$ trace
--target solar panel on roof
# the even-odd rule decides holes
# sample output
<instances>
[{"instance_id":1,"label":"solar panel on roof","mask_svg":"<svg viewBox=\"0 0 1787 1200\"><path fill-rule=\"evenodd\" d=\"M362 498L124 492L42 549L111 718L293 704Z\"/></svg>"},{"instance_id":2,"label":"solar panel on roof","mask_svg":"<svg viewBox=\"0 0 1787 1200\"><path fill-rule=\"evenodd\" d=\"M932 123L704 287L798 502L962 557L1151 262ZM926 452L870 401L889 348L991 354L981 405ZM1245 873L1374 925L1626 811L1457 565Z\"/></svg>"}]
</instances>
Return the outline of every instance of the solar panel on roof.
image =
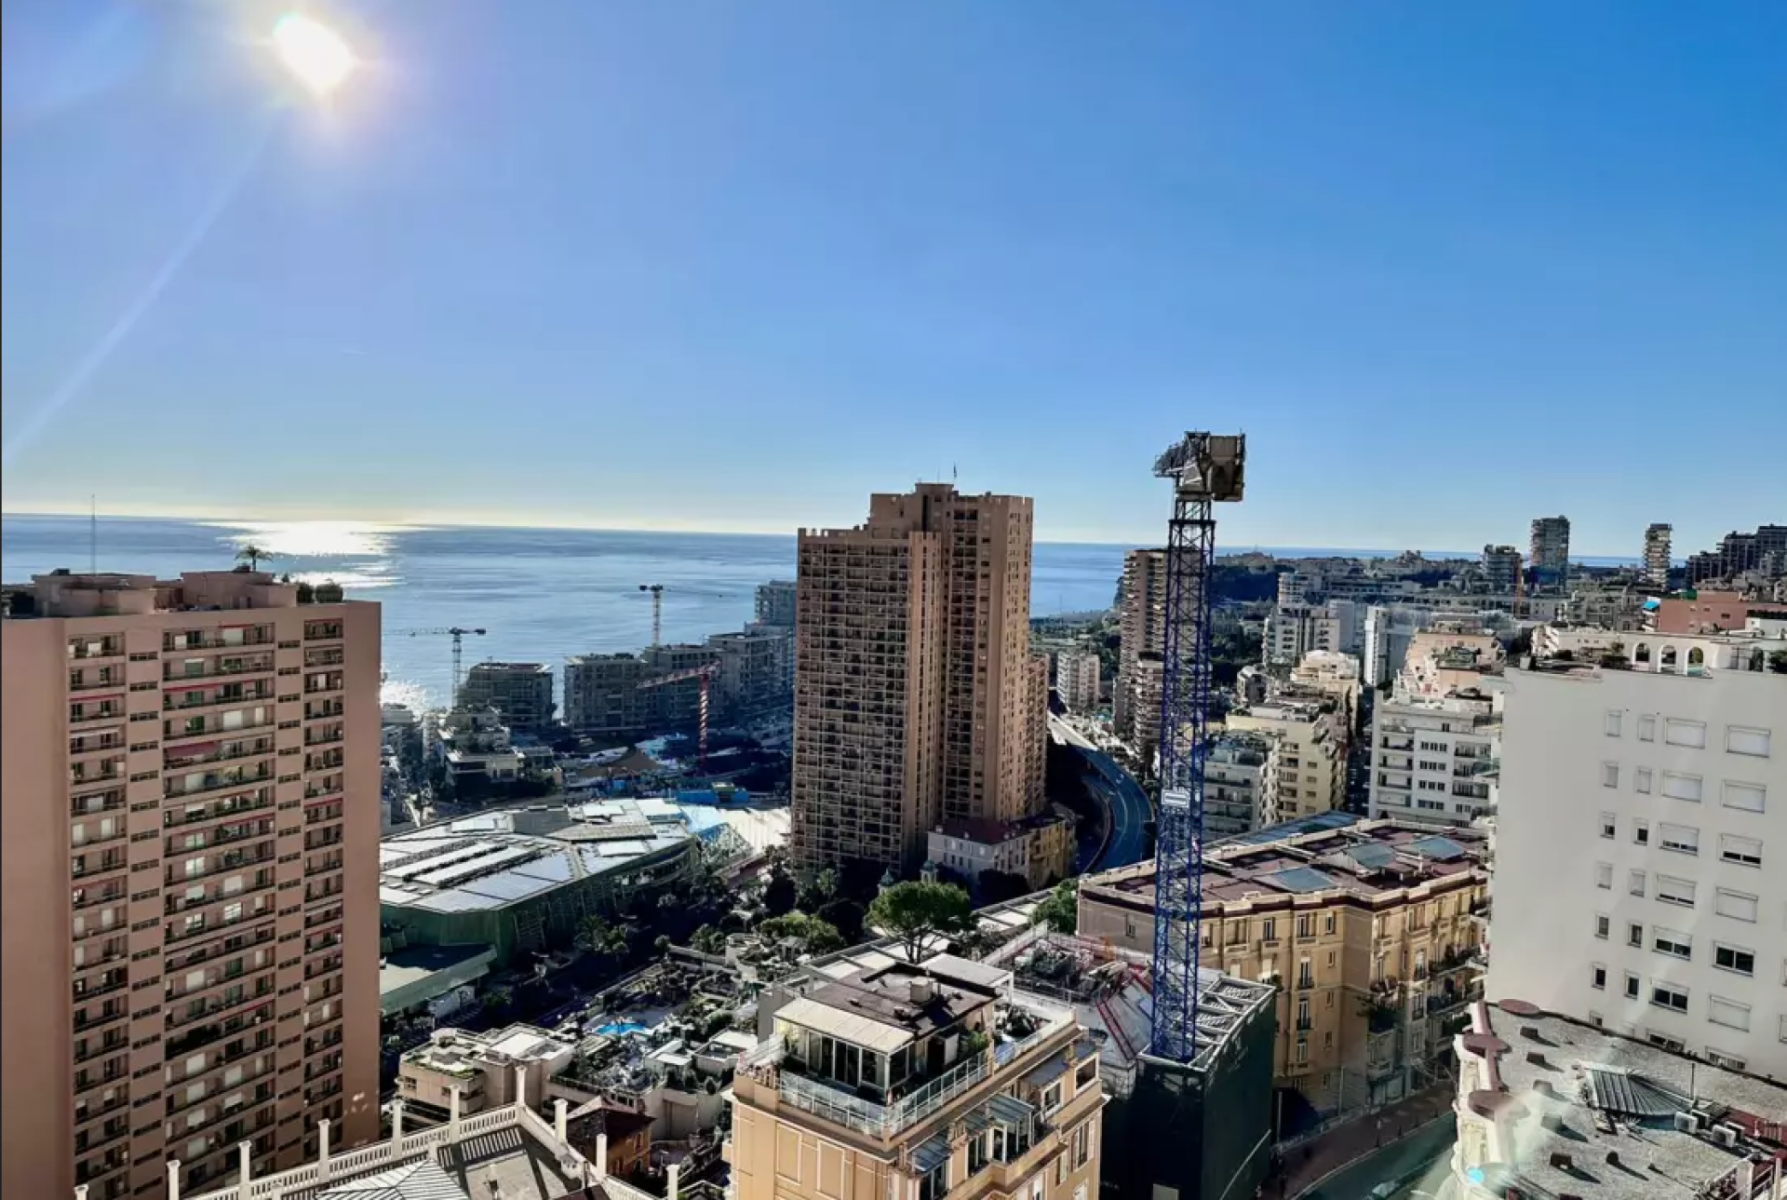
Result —
<instances>
[{"instance_id":1,"label":"solar panel on roof","mask_svg":"<svg viewBox=\"0 0 1787 1200\"><path fill-rule=\"evenodd\" d=\"M1405 844L1403 848L1406 852L1416 854L1439 861L1448 861L1464 857L1466 852L1462 846L1451 839L1441 836L1430 836L1417 839Z\"/></svg>"},{"instance_id":2,"label":"solar panel on roof","mask_svg":"<svg viewBox=\"0 0 1787 1200\"><path fill-rule=\"evenodd\" d=\"M566 854L561 852L552 854L528 863L522 864L515 869L518 873L552 882L568 882L572 877L572 867Z\"/></svg>"},{"instance_id":3,"label":"solar panel on roof","mask_svg":"<svg viewBox=\"0 0 1787 1200\"><path fill-rule=\"evenodd\" d=\"M1380 843L1368 842L1346 847L1336 852L1331 858L1349 860L1359 868L1369 870L1383 869L1396 861L1397 854L1393 848Z\"/></svg>"},{"instance_id":4,"label":"solar panel on roof","mask_svg":"<svg viewBox=\"0 0 1787 1200\"><path fill-rule=\"evenodd\" d=\"M1314 868L1299 866L1261 876L1261 881L1297 893L1313 892L1338 887L1337 882L1330 876Z\"/></svg>"}]
</instances>

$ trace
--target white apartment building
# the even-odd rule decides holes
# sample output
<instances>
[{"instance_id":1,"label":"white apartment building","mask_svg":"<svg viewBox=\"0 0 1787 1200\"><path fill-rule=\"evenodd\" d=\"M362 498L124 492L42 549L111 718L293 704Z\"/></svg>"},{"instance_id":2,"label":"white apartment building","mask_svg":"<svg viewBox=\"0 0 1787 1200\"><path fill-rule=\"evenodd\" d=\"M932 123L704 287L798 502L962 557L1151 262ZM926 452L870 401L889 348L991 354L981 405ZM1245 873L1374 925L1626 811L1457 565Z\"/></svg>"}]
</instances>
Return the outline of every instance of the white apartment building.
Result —
<instances>
[{"instance_id":1,"label":"white apartment building","mask_svg":"<svg viewBox=\"0 0 1787 1200\"><path fill-rule=\"evenodd\" d=\"M1286 691L1267 703L1235 709L1225 720L1228 733L1251 733L1273 738L1276 744L1265 765L1259 809L1260 824L1273 824L1338 808L1344 798L1347 731L1345 716L1336 698L1319 692Z\"/></svg>"},{"instance_id":2,"label":"white apartment building","mask_svg":"<svg viewBox=\"0 0 1787 1200\"><path fill-rule=\"evenodd\" d=\"M1205 836L1212 840L1247 833L1264 825L1265 777L1268 762L1278 745L1275 738L1249 734L1232 734L1213 739L1205 761Z\"/></svg>"},{"instance_id":3,"label":"white apartment building","mask_svg":"<svg viewBox=\"0 0 1787 1200\"><path fill-rule=\"evenodd\" d=\"M1546 1010L1758 1075L1787 1076L1787 677L1752 668L1744 638L1690 638L1659 634L1629 670L1556 662L1507 673L1501 785L1497 818L1488 996L1525 1000Z\"/></svg>"},{"instance_id":4,"label":"white apartment building","mask_svg":"<svg viewBox=\"0 0 1787 1200\"><path fill-rule=\"evenodd\" d=\"M1096 653L1089 651L1063 651L1056 655L1056 685L1063 702L1070 711L1088 714L1098 708L1100 697L1100 661Z\"/></svg>"},{"instance_id":5,"label":"white apartment building","mask_svg":"<svg viewBox=\"0 0 1787 1200\"><path fill-rule=\"evenodd\" d=\"M1379 701L1373 715L1369 809L1370 818L1404 818L1466 826L1496 806L1496 774L1501 751L1500 692L1474 691L1439 697L1400 696Z\"/></svg>"}]
</instances>

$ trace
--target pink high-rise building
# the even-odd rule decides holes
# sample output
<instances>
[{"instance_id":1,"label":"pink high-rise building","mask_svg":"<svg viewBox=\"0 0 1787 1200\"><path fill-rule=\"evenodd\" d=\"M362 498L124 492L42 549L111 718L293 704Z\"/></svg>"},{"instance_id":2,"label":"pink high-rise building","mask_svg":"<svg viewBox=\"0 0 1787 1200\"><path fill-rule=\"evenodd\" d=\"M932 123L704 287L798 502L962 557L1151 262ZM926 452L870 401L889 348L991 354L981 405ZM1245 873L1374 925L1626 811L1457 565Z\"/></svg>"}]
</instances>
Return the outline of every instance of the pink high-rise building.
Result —
<instances>
[{"instance_id":1,"label":"pink high-rise building","mask_svg":"<svg viewBox=\"0 0 1787 1200\"><path fill-rule=\"evenodd\" d=\"M145 576L51 574L6 590L3 647L4 1062L3 1095L5 1197L68 1197L80 1183L91 1200L165 1194L171 1158L189 1190L234 1181L243 1150L257 1175L316 1156L321 1121L336 1149L378 1137L379 606L368 602L299 603L297 588L258 571L188 573L176 582Z\"/></svg>"},{"instance_id":2,"label":"pink high-rise building","mask_svg":"<svg viewBox=\"0 0 1787 1200\"><path fill-rule=\"evenodd\" d=\"M803 530L799 536L796 599L793 801L793 841L796 857L809 867L863 858L910 871L924 858L926 834L940 826L1017 822L1042 813L1048 665L1028 648L1033 512L1028 497L959 494L948 484L919 484L912 493L873 495L866 524L847 530Z\"/></svg>"}]
</instances>

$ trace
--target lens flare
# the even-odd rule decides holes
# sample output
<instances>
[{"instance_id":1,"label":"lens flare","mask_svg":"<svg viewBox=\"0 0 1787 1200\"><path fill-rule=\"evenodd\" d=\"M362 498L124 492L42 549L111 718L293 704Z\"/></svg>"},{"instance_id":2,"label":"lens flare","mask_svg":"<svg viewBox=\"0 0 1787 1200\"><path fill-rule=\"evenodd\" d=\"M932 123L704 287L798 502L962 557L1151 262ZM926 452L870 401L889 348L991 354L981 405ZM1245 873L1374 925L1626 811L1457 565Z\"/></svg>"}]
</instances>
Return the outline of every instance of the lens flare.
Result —
<instances>
[{"instance_id":1,"label":"lens flare","mask_svg":"<svg viewBox=\"0 0 1787 1200\"><path fill-rule=\"evenodd\" d=\"M285 67L308 89L320 96L330 94L345 81L357 64L354 54L345 41L332 29L304 15L294 13L281 17L273 32L274 45Z\"/></svg>"}]
</instances>

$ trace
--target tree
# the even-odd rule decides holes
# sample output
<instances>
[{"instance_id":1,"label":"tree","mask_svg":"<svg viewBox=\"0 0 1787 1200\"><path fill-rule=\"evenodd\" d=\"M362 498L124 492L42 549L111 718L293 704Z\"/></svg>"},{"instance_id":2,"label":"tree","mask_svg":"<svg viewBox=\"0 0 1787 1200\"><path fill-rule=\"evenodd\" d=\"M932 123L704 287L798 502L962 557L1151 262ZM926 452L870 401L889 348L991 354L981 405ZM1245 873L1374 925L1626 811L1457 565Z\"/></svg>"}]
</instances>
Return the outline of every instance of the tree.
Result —
<instances>
[{"instance_id":1,"label":"tree","mask_svg":"<svg viewBox=\"0 0 1787 1200\"><path fill-rule=\"evenodd\" d=\"M798 894L797 884L785 870L778 868L772 871L764 893L764 903L770 917L777 917L791 912L795 907Z\"/></svg>"},{"instance_id":2,"label":"tree","mask_svg":"<svg viewBox=\"0 0 1787 1200\"><path fill-rule=\"evenodd\" d=\"M815 915L835 928L847 944L854 944L862 940L862 930L865 913L865 906L851 899L840 897L820 906Z\"/></svg>"},{"instance_id":3,"label":"tree","mask_svg":"<svg viewBox=\"0 0 1787 1200\"><path fill-rule=\"evenodd\" d=\"M802 954L819 955L826 954L844 948L845 942L837 929L819 918L799 912L790 913L765 920L756 928L759 935L777 942L786 941L798 942Z\"/></svg>"},{"instance_id":4,"label":"tree","mask_svg":"<svg viewBox=\"0 0 1787 1200\"><path fill-rule=\"evenodd\" d=\"M1067 879L1058 884L1036 907L1032 922L1045 926L1053 932L1069 934L1077 933L1077 885L1075 880Z\"/></svg>"},{"instance_id":5,"label":"tree","mask_svg":"<svg viewBox=\"0 0 1787 1200\"><path fill-rule=\"evenodd\" d=\"M916 963L925 949L925 943L934 937L947 937L965 930L972 919L968 893L954 885L916 881L893 884L878 894L868 909L867 923L900 941L910 962Z\"/></svg>"},{"instance_id":6,"label":"tree","mask_svg":"<svg viewBox=\"0 0 1787 1200\"><path fill-rule=\"evenodd\" d=\"M1027 895L1031 890L1028 880L1022 875L996 870L982 871L976 882L979 900L984 905L993 905Z\"/></svg>"},{"instance_id":7,"label":"tree","mask_svg":"<svg viewBox=\"0 0 1787 1200\"><path fill-rule=\"evenodd\" d=\"M250 571L258 571L260 561L274 557L268 550L250 541L241 546L236 552L235 559L239 564L245 564Z\"/></svg>"},{"instance_id":8,"label":"tree","mask_svg":"<svg viewBox=\"0 0 1787 1200\"><path fill-rule=\"evenodd\" d=\"M1787 650L1774 650L1768 655L1769 673L1787 675Z\"/></svg>"}]
</instances>

